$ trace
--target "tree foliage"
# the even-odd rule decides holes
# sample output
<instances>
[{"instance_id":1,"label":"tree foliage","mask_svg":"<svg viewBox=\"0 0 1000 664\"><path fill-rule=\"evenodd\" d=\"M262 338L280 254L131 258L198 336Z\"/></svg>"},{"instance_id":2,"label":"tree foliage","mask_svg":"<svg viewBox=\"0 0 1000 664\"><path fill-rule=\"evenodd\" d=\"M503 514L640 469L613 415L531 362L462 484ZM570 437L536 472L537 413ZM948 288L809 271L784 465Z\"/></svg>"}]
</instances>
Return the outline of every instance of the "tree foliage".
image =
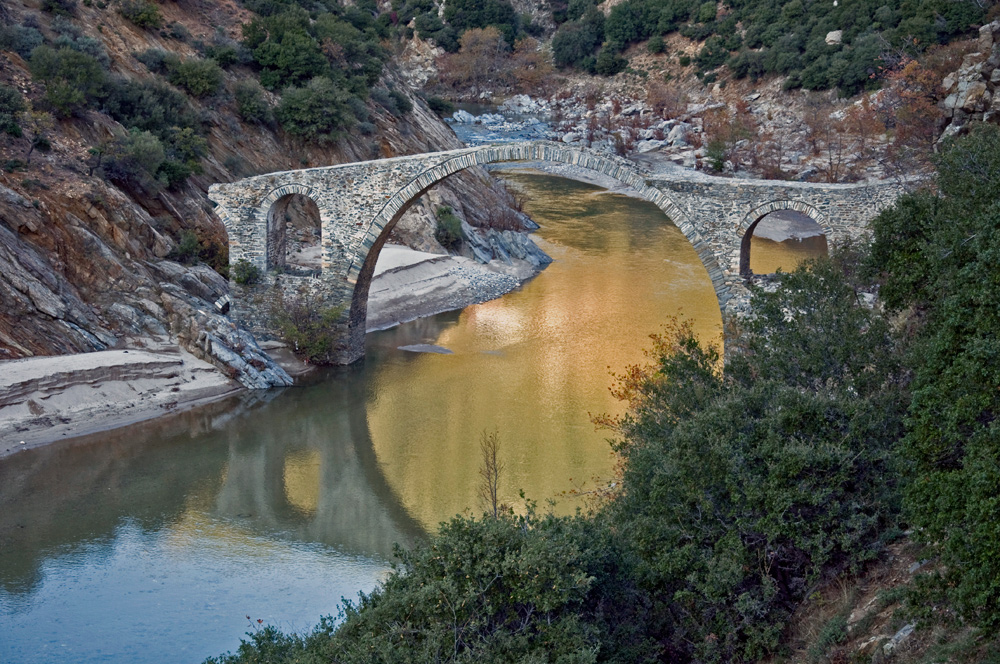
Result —
<instances>
[{"instance_id":1,"label":"tree foliage","mask_svg":"<svg viewBox=\"0 0 1000 664\"><path fill-rule=\"evenodd\" d=\"M731 0L720 14L716 3L696 0L625 0L612 7L598 34L591 27L583 27L583 16L594 9L592 0L571 1L552 43L556 64L590 70L593 63L587 59L603 44L603 49L618 52L628 45L651 39L660 41L664 35L677 31L691 39L706 42L697 62L704 73L726 64L737 78L777 74L788 76L788 86L815 89L839 88L846 95L877 86L883 54L891 51L915 55L936 44L944 44L969 32L983 21L986 4L937 0L884 4L873 2L808 4L808 10L801 0L781 0L771 3L748 0ZM843 38L839 44L826 44L826 34L841 29Z\"/></svg>"},{"instance_id":2,"label":"tree foliage","mask_svg":"<svg viewBox=\"0 0 1000 664\"><path fill-rule=\"evenodd\" d=\"M995 553L1000 547L1000 419L1000 319L996 303L1000 273L1000 130L987 124L973 128L969 135L953 141L938 157L938 194L926 191L903 197L895 208L882 214L875 222L871 264L883 274L883 295L889 307L918 311L909 361L914 373L912 399L901 450L910 467L905 497L906 512L920 539L942 556L941 588L965 617L994 630L1000 623L1000 564Z\"/></svg>"},{"instance_id":3,"label":"tree foliage","mask_svg":"<svg viewBox=\"0 0 1000 664\"><path fill-rule=\"evenodd\" d=\"M20 123L21 115L27 108L23 98L19 91L7 85L0 84L0 131L16 137L20 137L22 133Z\"/></svg>"},{"instance_id":4,"label":"tree foliage","mask_svg":"<svg viewBox=\"0 0 1000 664\"><path fill-rule=\"evenodd\" d=\"M320 143L335 141L355 120L349 105L350 95L337 87L328 78L316 77L304 87L286 89L275 111L275 116L283 128L292 135Z\"/></svg>"}]
</instances>

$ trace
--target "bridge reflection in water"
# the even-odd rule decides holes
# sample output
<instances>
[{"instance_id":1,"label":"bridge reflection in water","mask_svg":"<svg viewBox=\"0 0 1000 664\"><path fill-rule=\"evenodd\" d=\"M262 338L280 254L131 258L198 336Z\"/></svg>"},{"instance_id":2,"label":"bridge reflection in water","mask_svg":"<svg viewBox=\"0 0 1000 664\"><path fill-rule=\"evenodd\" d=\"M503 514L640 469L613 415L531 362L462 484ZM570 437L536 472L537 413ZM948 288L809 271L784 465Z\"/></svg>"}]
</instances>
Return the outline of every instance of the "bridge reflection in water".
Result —
<instances>
[{"instance_id":1,"label":"bridge reflection in water","mask_svg":"<svg viewBox=\"0 0 1000 664\"><path fill-rule=\"evenodd\" d=\"M197 661L235 647L234 639L245 631L247 613L285 625L290 616L310 616L300 630L338 609L341 596L355 597L359 588L370 589L385 572L395 543L410 543L424 534L380 476L366 422L363 367L339 370L346 380L326 380L313 387L248 395L156 422L19 453L0 465L0 662L47 662L58 656L73 661ZM150 631L176 634L178 651L151 653L164 645L148 639Z\"/></svg>"}]
</instances>

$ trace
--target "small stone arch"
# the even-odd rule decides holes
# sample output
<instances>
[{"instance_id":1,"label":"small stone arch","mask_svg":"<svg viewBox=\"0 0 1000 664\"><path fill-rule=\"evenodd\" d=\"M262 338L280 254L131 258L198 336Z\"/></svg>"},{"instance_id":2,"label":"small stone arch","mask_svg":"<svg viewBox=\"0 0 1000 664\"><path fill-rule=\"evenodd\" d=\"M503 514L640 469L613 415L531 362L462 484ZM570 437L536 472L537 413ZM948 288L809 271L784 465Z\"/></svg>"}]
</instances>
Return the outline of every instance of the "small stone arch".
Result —
<instances>
[{"instance_id":1,"label":"small stone arch","mask_svg":"<svg viewBox=\"0 0 1000 664\"><path fill-rule=\"evenodd\" d=\"M739 266L739 274L743 277L750 277L750 245L754 230L763 218L773 212L784 210L794 211L807 215L818 224L827 238L831 237L834 232L830 226L827 217L823 212L811 205L800 201L794 201L787 199L775 200L755 208L745 215L737 227L737 235L740 239Z\"/></svg>"},{"instance_id":2,"label":"small stone arch","mask_svg":"<svg viewBox=\"0 0 1000 664\"><path fill-rule=\"evenodd\" d=\"M296 183L289 183L273 190L264 196L257 208L255 215L255 224L261 237L265 240L264 247L263 265L258 266L265 270L283 265L285 260L284 227L276 228L275 211L280 206L280 202L296 194L304 196L311 200L318 210L321 242L325 241L323 234L323 212L316 192L308 186ZM327 267L327 261L325 256L323 262L323 269Z\"/></svg>"},{"instance_id":3,"label":"small stone arch","mask_svg":"<svg viewBox=\"0 0 1000 664\"><path fill-rule=\"evenodd\" d=\"M347 278L356 285L351 303L350 324L356 343L362 343L367 313L367 297L378 254L398 220L414 202L435 184L457 172L473 166L516 161L545 161L569 164L606 175L636 190L646 199L661 209L689 240L705 267L716 293L720 309L725 317L726 305L731 297L730 290L714 252L683 210L662 191L648 186L644 178L631 168L615 160L580 150L548 144L528 143L484 146L447 159L429 168L406 184L390 197L370 222L364 239L354 254L354 260L348 269Z\"/></svg>"}]
</instances>

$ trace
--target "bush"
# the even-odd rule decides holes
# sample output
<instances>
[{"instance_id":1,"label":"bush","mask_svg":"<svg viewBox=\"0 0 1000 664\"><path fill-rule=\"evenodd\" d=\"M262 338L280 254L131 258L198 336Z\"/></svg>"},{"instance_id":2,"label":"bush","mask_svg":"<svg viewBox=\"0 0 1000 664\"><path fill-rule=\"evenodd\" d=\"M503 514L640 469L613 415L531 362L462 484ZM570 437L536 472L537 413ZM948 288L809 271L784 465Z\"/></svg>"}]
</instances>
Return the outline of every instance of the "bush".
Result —
<instances>
[{"instance_id":1,"label":"bush","mask_svg":"<svg viewBox=\"0 0 1000 664\"><path fill-rule=\"evenodd\" d=\"M612 76L625 70L628 66L628 60L605 47L597 56L596 65L596 72L601 75L606 76Z\"/></svg>"},{"instance_id":2,"label":"bush","mask_svg":"<svg viewBox=\"0 0 1000 664\"><path fill-rule=\"evenodd\" d=\"M398 91L381 88L376 88L371 91L371 96L372 100L379 104L395 117L400 117L412 111L412 102L403 94Z\"/></svg>"},{"instance_id":3,"label":"bush","mask_svg":"<svg viewBox=\"0 0 1000 664\"><path fill-rule=\"evenodd\" d=\"M85 109L104 94L107 75L96 58L66 47L56 50L46 46L40 46L33 51L30 64L32 74L35 78L44 82L46 87L45 102L61 117L68 117Z\"/></svg>"},{"instance_id":4,"label":"bush","mask_svg":"<svg viewBox=\"0 0 1000 664\"><path fill-rule=\"evenodd\" d=\"M262 275L262 271L255 265L244 259L239 259L232 267L231 273L233 281L239 285L250 286L255 285L260 282Z\"/></svg>"},{"instance_id":5,"label":"bush","mask_svg":"<svg viewBox=\"0 0 1000 664\"><path fill-rule=\"evenodd\" d=\"M133 128L126 136L117 138L105 148L102 163L102 169L106 177L114 182L128 186L133 186L143 190L153 190L160 184L156 176L166 157L166 152L160 140L150 132Z\"/></svg>"},{"instance_id":6,"label":"bush","mask_svg":"<svg viewBox=\"0 0 1000 664\"><path fill-rule=\"evenodd\" d=\"M348 104L349 95L335 86L328 78L317 78L312 80L306 88L290 88L285 91L274 114L282 126L288 133L310 141L326 143L336 140L355 120Z\"/></svg>"},{"instance_id":7,"label":"bush","mask_svg":"<svg viewBox=\"0 0 1000 664\"><path fill-rule=\"evenodd\" d=\"M173 84L183 89L193 96L199 98L215 94L219 91L223 83L224 75L222 70L215 61L209 60L188 59L172 65L167 79Z\"/></svg>"},{"instance_id":8,"label":"bush","mask_svg":"<svg viewBox=\"0 0 1000 664\"><path fill-rule=\"evenodd\" d=\"M234 91L234 95L237 106L237 111L241 118L246 122L261 124L270 124L273 120L273 114L270 106L265 97L264 90L256 81L244 80L237 83Z\"/></svg>"},{"instance_id":9,"label":"bush","mask_svg":"<svg viewBox=\"0 0 1000 664\"><path fill-rule=\"evenodd\" d=\"M19 91L6 85L0 84L0 131L19 138L22 134L20 123L21 114L28 109Z\"/></svg>"},{"instance_id":10,"label":"bush","mask_svg":"<svg viewBox=\"0 0 1000 664\"><path fill-rule=\"evenodd\" d=\"M447 100L437 96L431 96L426 99L429 109L441 117L450 116L455 110L454 104Z\"/></svg>"},{"instance_id":11,"label":"bush","mask_svg":"<svg viewBox=\"0 0 1000 664\"><path fill-rule=\"evenodd\" d=\"M162 15L158 7L155 3L144 0L120 0L119 13L129 21L138 27L146 29L155 29L161 27L163 22Z\"/></svg>"},{"instance_id":12,"label":"bush","mask_svg":"<svg viewBox=\"0 0 1000 664\"><path fill-rule=\"evenodd\" d=\"M664 52L665 48L665 44L661 35L655 35L649 39L647 43L647 51L651 54L659 54Z\"/></svg>"},{"instance_id":13,"label":"bush","mask_svg":"<svg viewBox=\"0 0 1000 664\"><path fill-rule=\"evenodd\" d=\"M7 26L0 26L0 50L7 50L16 52L23 58L29 58L33 50L45 42L42 35L36 28L20 25L11 25Z\"/></svg>"},{"instance_id":14,"label":"bush","mask_svg":"<svg viewBox=\"0 0 1000 664\"><path fill-rule=\"evenodd\" d=\"M437 209L436 214L437 226L435 234L435 239L445 248L449 250L454 250L464 238L461 227L461 221L454 213L451 207L447 206L442 206Z\"/></svg>"},{"instance_id":15,"label":"bush","mask_svg":"<svg viewBox=\"0 0 1000 664\"><path fill-rule=\"evenodd\" d=\"M1000 246L1000 128L984 124L973 127L969 135L949 142L937 159L939 193L922 192L905 196L873 221L872 271L883 275L882 293L886 304L894 310L912 309L918 313L909 332L914 336L908 361L914 374L907 430L900 447L909 471L905 497L906 512L917 538L941 559L939 587L963 618L994 632L1000 624L1000 531L997 527L997 497L1000 493L1000 467L997 463L1000 417L1000 319L996 316L997 262Z\"/></svg>"},{"instance_id":16,"label":"bush","mask_svg":"<svg viewBox=\"0 0 1000 664\"><path fill-rule=\"evenodd\" d=\"M103 110L127 128L138 128L164 138L173 127L186 128L196 128L200 124L186 97L162 81L154 80L112 79L108 85L108 91L103 101Z\"/></svg>"},{"instance_id":17,"label":"bush","mask_svg":"<svg viewBox=\"0 0 1000 664\"><path fill-rule=\"evenodd\" d=\"M168 74L176 65L180 63L180 59L178 55L172 52L163 49L151 48L136 55L136 59L146 66L149 71L153 73L164 75Z\"/></svg>"},{"instance_id":18,"label":"bush","mask_svg":"<svg viewBox=\"0 0 1000 664\"><path fill-rule=\"evenodd\" d=\"M282 338L291 345L293 352L314 364L329 364L334 361L340 338L335 328L343 316L344 308L318 306L307 298L283 299L271 310L271 324L280 331Z\"/></svg>"},{"instance_id":19,"label":"bush","mask_svg":"<svg viewBox=\"0 0 1000 664\"><path fill-rule=\"evenodd\" d=\"M43 0L42 5L42 10L57 16L72 16L76 14L77 4L75 0Z\"/></svg>"},{"instance_id":20,"label":"bush","mask_svg":"<svg viewBox=\"0 0 1000 664\"><path fill-rule=\"evenodd\" d=\"M199 254L201 247L198 236L192 231L185 230L181 232L180 239L173 249L167 255L168 259L188 265L194 265L198 260Z\"/></svg>"},{"instance_id":21,"label":"bush","mask_svg":"<svg viewBox=\"0 0 1000 664\"><path fill-rule=\"evenodd\" d=\"M747 323L723 375L719 375L719 353L703 348L684 326L673 336L657 338L649 369L625 373L618 392L630 402L629 414L618 423L624 462L623 493L611 507L622 538L636 543L644 589L659 601L658 611L676 618L664 640L678 661L738 661L759 659L774 648L791 611L816 581L845 568L856 568L878 555L898 520L898 471L891 452L901 433L905 400L899 354L885 319L861 304L850 276L858 272L857 259L848 255L803 266L781 278L777 291L753 295L754 320Z\"/></svg>"},{"instance_id":22,"label":"bush","mask_svg":"<svg viewBox=\"0 0 1000 664\"><path fill-rule=\"evenodd\" d=\"M587 57L591 55L600 43L602 35L596 30L592 24L581 21L572 21L562 24L553 36L552 42L553 62L560 67L564 67L577 65Z\"/></svg>"}]
</instances>

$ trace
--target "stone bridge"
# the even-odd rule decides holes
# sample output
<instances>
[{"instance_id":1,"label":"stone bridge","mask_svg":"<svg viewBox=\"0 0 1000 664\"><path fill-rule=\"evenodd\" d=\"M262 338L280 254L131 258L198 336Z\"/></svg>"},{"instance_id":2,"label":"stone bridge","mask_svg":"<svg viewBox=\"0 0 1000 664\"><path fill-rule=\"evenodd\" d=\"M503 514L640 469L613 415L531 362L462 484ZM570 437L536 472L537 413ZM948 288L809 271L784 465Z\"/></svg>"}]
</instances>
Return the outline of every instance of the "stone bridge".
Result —
<instances>
[{"instance_id":1,"label":"stone bridge","mask_svg":"<svg viewBox=\"0 0 1000 664\"><path fill-rule=\"evenodd\" d=\"M348 363L363 356L368 292L378 254L399 218L422 194L449 175L473 166L504 162L541 161L569 164L608 176L630 187L657 206L684 233L700 257L713 284L724 320L744 308L749 294L744 281L749 274L749 245L754 228L765 215L778 210L794 210L810 216L823 230L832 245L863 236L868 220L893 202L903 189L897 184L849 185L721 178L685 170L660 175L641 172L636 164L616 157L551 142L541 141L478 146L450 151L260 175L232 183L212 185L208 194L228 232L231 266L244 259L264 272L263 280L251 286L232 283L232 317L257 335L272 336L268 312L294 299L318 308L340 307L338 361ZM321 273L298 275L274 271L284 260L283 207L294 193L307 196L319 206L321 233Z\"/></svg>"}]
</instances>

